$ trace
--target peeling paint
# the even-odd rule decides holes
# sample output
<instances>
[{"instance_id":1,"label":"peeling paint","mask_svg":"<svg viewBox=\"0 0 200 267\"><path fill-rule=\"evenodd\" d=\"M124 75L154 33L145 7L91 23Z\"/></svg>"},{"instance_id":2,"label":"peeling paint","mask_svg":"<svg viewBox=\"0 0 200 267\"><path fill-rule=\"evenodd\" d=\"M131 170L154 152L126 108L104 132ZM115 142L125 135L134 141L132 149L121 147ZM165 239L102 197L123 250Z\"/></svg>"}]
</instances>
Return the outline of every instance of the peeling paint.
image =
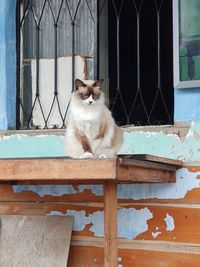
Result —
<instances>
[{"instance_id":1,"label":"peeling paint","mask_svg":"<svg viewBox=\"0 0 200 267\"><path fill-rule=\"evenodd\" d=\"M174 222L174 218L168 214L166 214L166 218L165 216L164 220L166 223L166 231L173 231L175 228Z\"/></svg>"},{"instance_id":2,"label":"peeling paint","mask_svg":"<svg viewBox=\"0 0 200 267\"><path fill-rule=\"evenodd\" d=\"M62 215L63 216L73 216L74 219L73 228L74 231L82 231L88 223L89 224L93 224L90 228L91 232L94 232L94 235L98 237L103 237L104 235L104 227L103 220L104 216L102 211L95 212L86 216L85 211L81 211L69 210L65 214L55 211L51 211L48 215L58 216Z\"/></svg>"},{"instance_id":3,"label":"peeling paint","mask_svg":"<svg viewBox=\"0 0 200 267\"><path fill-rule=\"evenodd\" d=\"M184 198L187 193L191 190L196 188L200 188L200 184L198 179L197 178L199 174L200 176L200 172L189 172L187 168L183 168L178 170L176 176L177 180L176 183L172 184L133 184L119 185L118 188L118 198L123 199L132 199L136 200L147 199L179 199Z\"/></svg>"},{"instance_id":4,"label":"peeling paint","mask_svg":"<svg viewBox=\"0 0 200 267\"><path fill-rule=\"evenodd\" d=\"M91 213L89 217L90 219L90 223L92 223L92 225L89 230L94 233L95 236L98 237L103 237L104 235L104 212L102 211L97 211L92 214Z\"/></svg>"},{"instance_id":5,"label":"peeling paint","mask_svg":"<svg viewBox=\"0 0 200 267\"><path fill-rule=\"evenodd\" d=\"M148 208L144 208L139 210L132 208L127 209L123 208L118 210L118 237L123 238L132 239L144 232L148 230L148 226L147 221L153 217L153 215ZM73 216L74 218L73 231L82 231L88 223L92 225L89 230L94 233L94 236L99 237L104 237L104 223L103 225L104 217L104 211L99 211L95 212L86 216L85 211L68 210L65 214L55 211L51 211L48 215L56 216L61 215Z\"/></svg>"},{"instance_id":6,"label":"peeling paint","mask_svg":"<svg viewBox=\"0 0 200 267\"><path fill-rule=\"evenodd\" d=\"M127 209L123 208L118 211L118 236L122 238L132 239L139 235L140 234L148 230L148 226L147 221L152 218L153 218L153 215L148 208L144 208L139 210L132 208Z\"/></svg>"},{"instance_id":7,"label":"peeling paint","mask_svg":"<svg viewBox=\"0 0 200 267\"><path fill-rule=\"evenodd\" d=\"M161 234L161 232L152 232L152 236L153 238L157 238L157 236Z\"/></svg>"},{"instance_id":8,"label":"peeling paint","mask_svg":"<svg viewBox=\"0 0 200 267\"><path fill-rule=\"evenodd\" d=\"M82 192L87 189L91 190L92 193L97 196L102 196L103 194L103 186L101 185L80 185L78 186L79 192Z\"/></svg>"},{"instance_id":9,"label":"peeling paint","mask_svg":"<svg viewBox=\"0 0 200 267\"><path fill-rule=\"evenodd\" d=\"M69 185L14 185L13 188L13 192L15 193L19 193L27 191L31 191L42 197L49 195L54 196L62 196L66 194L74 194L82 192L87 189L91 190L91 191L93 194L98 196L103 195L103 186L101 185L96 185L98 186L92 185L81 185L77 186L78 190L75 190L73 186Z\"/></svg>"},{"instance_id":10,"label":"peeling paint","mask_svg":"<svg viewBox=\"0 0 200 267\"><path fill-rule=\"evenodd\" d=\"M185 161L200 161L200 144L199 140L200 136L200 123L192 122L191 126L186 137L181 140L177 134L167 134L162 131L158 132L135 131L131 132L124 132L124 141L119 153L122 154L151 154L166 157L177 159L182 159ZM5 135L1 135L0 142L0 158L17 157L42 157L61 156L65 156L63 145L63 139L64 131L63 135L47 134L49 135L42 134L36 135L14 134L9 136Z\"/></svg>"},{"instance_id":11,"label":"peeling paint","mask_svg":"<svg viewBox=\"0 0 200 267\"><path fill-rule=\"evenodd\" d=\"M183 168L178 170L176 175L177 181L173 184L132 184L118 185L118 199L132 199L136 200L147 199L179 199L184 198L187 193L192 190L196 188L200 188L200 185L198 177L200 174L200 172L190 172L187 168ZM68 185L13 185L13 192L18 193L27 191L31 191L37 194L41 197L48 195L57 196L62 196L66 194L76 194L88 189L96 196L103 196L103 185L78 185L75 191L74 186Z\"/></svg>"},{"instance_id":12,"label":"peeling paint","mask_svg":"<svg viewBox=\"0 0 200 267\"><path fill-rule=\"evenodd\" d=\"M200 153L198 150L200 147L199 139L200 133L200 124L196 122L193 122L185 139L180 139L178 135L174 134L166 134L162 131L158 132L144 132L140 131L134 132L124 132L124 142L119 152L121 154L135 154L133 153L140 154L150 154L177 159L182 159L185 161L196 161L200 160ZM144 143L146 145L140 145Z\"/></svg>"},{"instance_id":13,"label":"peeling paint","mask_svg":"<svg viewBox=\"0 0 200 267\"><path fill-rule=\"evenodd\" d=\"M74 194L79 192L77 191L75 191L73 187L74 186L68 185L14 185L13 188L13 192L15 193L19 193L27 191L31 191L35 193L41 197L43 197L47 195L56 196L61 196L67 194Z\"/></svg>"}]
</instances>

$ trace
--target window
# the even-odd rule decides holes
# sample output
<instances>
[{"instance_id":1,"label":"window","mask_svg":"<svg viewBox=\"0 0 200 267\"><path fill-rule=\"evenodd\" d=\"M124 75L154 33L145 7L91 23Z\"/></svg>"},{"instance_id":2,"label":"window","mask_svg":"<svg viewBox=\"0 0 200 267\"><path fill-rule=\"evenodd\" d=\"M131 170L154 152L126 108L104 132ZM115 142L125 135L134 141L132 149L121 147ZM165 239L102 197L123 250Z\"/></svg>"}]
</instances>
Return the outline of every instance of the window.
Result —
<instances>
[{"instance_id":1,"label":"window","mask_svg":"<svg viewBox=\"0 0 200 267\"><path fill-rule=\"evenodd\" d=\"M174 88L199 88L200 80L200 29L199 25L200 1L198 0L193 1L181 0L177 1L173 1L174 39L174 49L173 47L174 55L174 70L175 68L174 77Z\"/></svg>"},{"instance_id":2,"label":"window","mask_svg":"<svg viewBox=\"0 0 200 267\"><path fill-rule=\"evenodd\" d=\"M24 0L18 2L17 10L18 17L17 36L18 74L17 123L18 129L57 128L64 128L70 100L70 95L73 89L74 78L87 79L104 78L104 89L109 105L118 124L123 125L134 125L171 124L173 120L173 78L172 55L172 2L167 0L50 0Z\"/></svg>"}]
</instances>

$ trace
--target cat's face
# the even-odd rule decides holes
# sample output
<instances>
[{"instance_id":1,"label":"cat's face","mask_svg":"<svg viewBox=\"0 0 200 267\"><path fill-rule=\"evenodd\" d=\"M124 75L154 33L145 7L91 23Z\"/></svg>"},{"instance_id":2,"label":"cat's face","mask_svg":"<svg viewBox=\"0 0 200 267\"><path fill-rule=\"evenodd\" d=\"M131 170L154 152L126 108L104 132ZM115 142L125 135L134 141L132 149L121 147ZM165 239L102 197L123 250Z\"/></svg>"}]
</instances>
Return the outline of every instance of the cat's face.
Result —
<instances>
[{"instance_id":1,"label":"cat's face","mask_svg":"<svg viewBox=\"0 0 200 267\"><path fill-rule=\"evenodd\" d=\"M102 94L101 88L103 81L104 80L90 81L84 81L84 82L78 79L76 79L75 82L75 89L74 94L76 98L86 106L92 106L99 102L102 102L103 92Z\"/></svg>"}]
</instances>

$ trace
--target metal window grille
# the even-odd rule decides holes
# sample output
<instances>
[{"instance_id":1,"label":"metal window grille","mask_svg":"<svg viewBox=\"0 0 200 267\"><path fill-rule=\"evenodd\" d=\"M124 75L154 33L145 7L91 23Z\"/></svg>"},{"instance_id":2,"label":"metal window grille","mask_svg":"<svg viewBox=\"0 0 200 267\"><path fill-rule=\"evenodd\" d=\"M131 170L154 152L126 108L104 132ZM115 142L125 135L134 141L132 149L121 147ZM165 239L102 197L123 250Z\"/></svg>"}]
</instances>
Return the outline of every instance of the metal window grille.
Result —
<instances>
[{"instance_id":1,"label":"metal window grille","mask_svg":"<svg viewBox=\"0 0 200 267\"><path fill-rule=\"evenodd\" d=\"M70 101L70 95L73 90L75 78L88 79L105 78L104 87L110 108L118 124L123 125L131 124L138 125L169 124L173 123L173 88L172 55L172 2L167 0L41 0L20 0L17 5L17 129L64 128Z\"/></svg>"}]
</instances>

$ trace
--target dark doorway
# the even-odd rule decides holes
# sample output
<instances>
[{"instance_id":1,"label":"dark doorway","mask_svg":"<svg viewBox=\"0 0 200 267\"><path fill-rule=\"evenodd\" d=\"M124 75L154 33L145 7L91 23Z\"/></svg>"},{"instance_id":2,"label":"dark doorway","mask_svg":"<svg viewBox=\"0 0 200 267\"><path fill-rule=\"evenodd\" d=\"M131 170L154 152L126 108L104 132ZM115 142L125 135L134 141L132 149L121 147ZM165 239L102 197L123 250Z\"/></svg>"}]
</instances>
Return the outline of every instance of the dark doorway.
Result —
<instances>
[{"instance_id":1,"label":"dark doorway","mask_svg":"<svg viewBox=\"0 0 200 267\"><path fill-rule=\"evenodd\" d=\"M140 0L136 1L130 0L123 1L119 0L108 1L108 25L109 47L109 68L110 90L110 106L116 119L120 125L132 124L137 125L148 125L169 124L173 124L173 56L172 1L166 0Z\"/></svg>"}]
</instances>

